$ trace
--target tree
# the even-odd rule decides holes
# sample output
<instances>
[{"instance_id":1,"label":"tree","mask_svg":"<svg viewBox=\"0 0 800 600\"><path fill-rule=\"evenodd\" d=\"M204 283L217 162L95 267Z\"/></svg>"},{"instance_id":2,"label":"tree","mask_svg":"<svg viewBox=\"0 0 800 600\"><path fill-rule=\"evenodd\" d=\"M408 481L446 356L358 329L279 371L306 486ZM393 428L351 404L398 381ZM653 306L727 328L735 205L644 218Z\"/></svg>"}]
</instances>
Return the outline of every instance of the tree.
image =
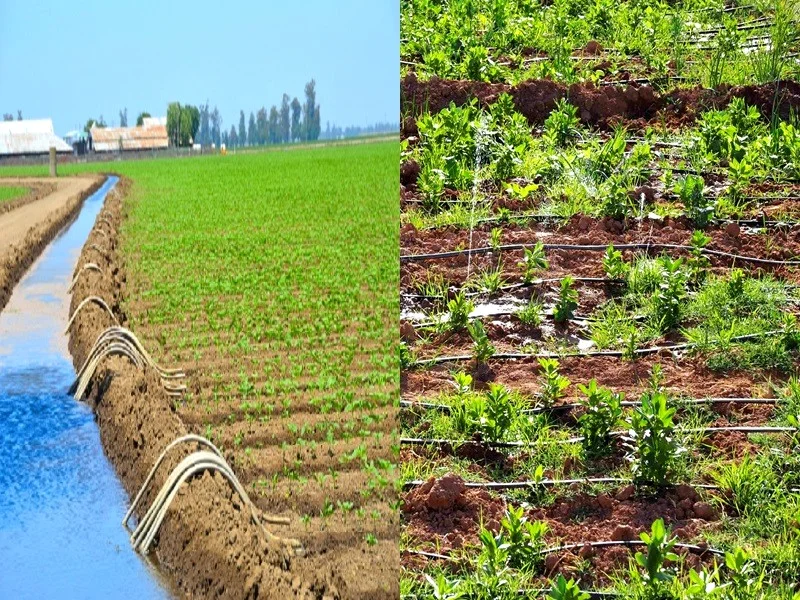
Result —
<instances>
[{"instance_id":1,"label":"tree","mask_svg":"<svg viewBox=\"0 0 800 600\"><path fill-rule=\"evenodd\" d=\"M210 135L212 144L213 142L218 148L221 143L222 119L216 105L210 115L211 125Z\"/></svg>"},{"instance_id":2,"label":"tree","mask_svg":"<svg viewBox=\"0 0 800 600\"><path fill-rule=\"evenodd\" d=\"M3 121L13 121L14 119L13 114L9 113L4 113L3 116Z\"/></svg>"},{"instance_id":3,"label":"tree","mask_svg":"<svg viewBox=\"0 0 800 600\"><path fill-rule=\"evenodd\" d=\"M151 116L149 112L143 111L137 117L136 124L137 128L143 126L143 122L145 118L150 118Z\"/></svg>"},{"instance_id":4,"label":"tree","mask_svg":"<svg viewBox=\"0 0 800 600\"><path fill-rule=\"evenodd\" d=\"M306 101L303 108L303 125L304 139L311 141L319 138L320 129L319 124L319 107L316 103L315 86L315 80L313 79L306 84L305 89Z\"/></svg>"},{"instance_id":5,"label":"tree","mask_svg":"<svg viewBox=\"0 0 800 600\"><path fill-rule=\"evenodd\" d=\"M240 145L244 145L247 140L245 124L245 118L244 111L240 109L240 114L238 136L238 140L237 140Z\"/></svg>"},{"instance_id":6,"label":"tree","mask_svg":"<svg viewBox=\"0 0 800 600\"><path fill-rule=\"evenodd\" d=\"M90 118L91 119L88 119L84 127L84 132L89 133L89 132L94 125L95 124L95 120Z\"/></svg>"},{"instance_id":7,"label":"tree","mask_svg":"<svg viewBox=\"0 0 800 600\"><path fill-rule=\"evenodd\" d=\"M280 111L280 140L283 144L289 142L290 138L290 130L291 126L290 119L290 111L289 96L284 93L282 97L282 101Z\"/></svg>"},{"instance_id":8,"label":"tree","mask_svg":"<svg viewBox=\"0 0 800 600\"><path fill-rule=\"evenodd\" d=\"M236 147L239 143L239 137L235 126L231 124L231 129L228 138L231 147Z\"/></svg>"},{"instance_id":9,"label":"tree","mask_svg":"<svg viewBox=\"0 0 800 600\"><path fill-rule=\"evenodd\" d=\"M210 125L210 118L209 103L207 99L206 105L201 105L199 109L200 121L199 130L195 141L203 145L207 145L211 143L212 139Z\"/></svg>"},{"instance_id":10,"label":"tree","mask_svg":"<svg viewBox=\"0 0 800 600\"><path fill-rule=\"evenodd\" d=\"M256 116L257 132L257 143L260 145L267 143L269 135L269 126L267 112L263 106L258 112Z\"/></svg>"},{"instance_id":11,"label":"tree","mask_svg":"<svg viewBox=\"0 0 800 600\"><path fill-rule=\"evenodd\" d=\"M181 138L180 133L182 112L180 103L176 102L172 102L168 104L167 111L167 130L170 143L174 146L180 146Z\"/></svg>"},{"instance_id":12,"label":"tree","mask_svg":"<svg viewBox=\"0 0 800 600\"><path fill-rule=\"evenodd\" d=\"M226 148L230 146L229 134L228 131L223 131L221 137L221 141L220 148L223 144Z\"/></svg>"},{"instance_id":13,"label":"tree","mask_svg":"<svg viewBox=\"0 0 800 600\"><path fill-rule=\"evenodd\" d=\"M122 127L127 127L128 125L127 114L127 108L122 109L124 110L120 110L119 115L120 119L119 126Z\"/></svg>"},{"instance_id":14,"label":"tree","mask_svg":"<svg viewBox=\"0 0 800 600\"><path fill-rule=\"evenodd\" d=\"M274 105L270 108L269 119L269 143L274 144L280 143L281 139L281 132L279 118L278 108Z\"/></svg>"},{"instance_id":15,"label":"tree","mask_svg":"<svg viewBox=\"0 0 800 600\"><path fill-rule=\"evenodd\" d=\"M292 116L291 117L291 137L292 141L298 141L302 138L301 123L301 112L302 108L299 100L295 97L290 104Z\"/></svg>"},{"instance_id":16,"label":"tree","mask_svg":"<svg viewBox=\"0 0 800 600\"><path fill-rule=\"evenodd\" d=\"M18 109L17 114L17 119L18 121L22 121L23 120L22 111Z\"/></svg>"},{"instance_id":17,"label":"tree","mask_svg":"<svg viewBox=\"0 0 800 600\"><path fill-rule=\"evenodd\" d=\"M255 117L253 112L251 111L249 119L248 131L247 138L247 143L252 146L257 144L257 139L256 122Z\"/></svg>"},{"instance_id":18,"label":"tree","mask_svg":"<svg viewBox=\"0 0 800 600\"><path fill-rule=\"evenodd\" d=\"M188 146L195 138L199 124L199 111L197 107L190 105L181 106L179 102L171 102L167 108L167 130L170 141L174 146Z\"/></svg>"}]
</instances>

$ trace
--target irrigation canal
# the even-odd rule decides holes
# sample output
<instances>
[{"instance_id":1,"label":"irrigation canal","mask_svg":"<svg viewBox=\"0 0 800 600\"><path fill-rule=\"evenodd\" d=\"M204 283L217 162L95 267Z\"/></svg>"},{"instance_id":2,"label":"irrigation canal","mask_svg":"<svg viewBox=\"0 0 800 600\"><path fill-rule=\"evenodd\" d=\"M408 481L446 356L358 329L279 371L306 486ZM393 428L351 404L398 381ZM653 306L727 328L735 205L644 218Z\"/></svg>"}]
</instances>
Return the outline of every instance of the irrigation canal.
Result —
<instances>
[{"instance_id":1,"label":"irrigation canal","mask_svg":"<svg viewBox=\"0 0 800 600\"><path fill-rule=\"evenodd\" d=\"M69 299L67 291L79 254L106 196L118 180L110 176L101 188L84 202L77 218L50 244L15 289L0 318L0 563L0 598L135 598L142 600L170 598L170 594L156 572L133 551L121 523L128 499L103 450L91 409L66 394L75 374L67 349L67 339L63 332L68 319Z\"/></svg>"}]
</instances>

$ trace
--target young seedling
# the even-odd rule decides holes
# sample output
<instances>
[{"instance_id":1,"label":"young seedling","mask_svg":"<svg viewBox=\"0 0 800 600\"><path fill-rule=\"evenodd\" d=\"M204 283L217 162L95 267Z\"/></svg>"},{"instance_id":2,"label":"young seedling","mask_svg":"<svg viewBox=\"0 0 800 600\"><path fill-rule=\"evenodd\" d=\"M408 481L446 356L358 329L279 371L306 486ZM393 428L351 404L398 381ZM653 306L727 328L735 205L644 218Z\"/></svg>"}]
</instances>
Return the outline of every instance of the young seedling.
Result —
<instances>
[{"instance_id":1,"label":"young seedling","mask_svg":"<svg viewBox=\"0 0 800 600\"><path fill-rule=\"evenodd\" d=\"M558 372L559 363L557 359L551 358L539 358L538 363L541 369L542 383L540 394L540 398L544 406L549 408L554 405L556 401L564 396L564 392L570 384L569 379Z\"/></svg>"},{"instance_id":2,"label":"young seedling","mask_svg":"<svg viewBox=\"0 0 800 600\"><path fill-rule=\"evenodd\" d=\"M542 303L534 300L531 300L525 308L515 313L517 318L524 324L531 327L536 327L540 325L542 321L543 309Z\"/></svg>"},{"instance_id":3,"label":"young seedling","mask_svg":"<svg viewBox=\"0 0 800 600\"><path fill-rule=\"evenodd\" d=\"M498 253L502 244L502 228L496 227L491 230L489 240L489 244L493 251L493 252Z\"/></svg>"},{"instance_id":4,"label":"young seedling","mask_svg":"<svg viewBox=\"0 0 800 600\"><path fill-rule=\"evenodd\" d=\"M547 524L541 521L529 522L525 514L525 509L521 506L517 507L509 506L505 516L501 521L501 529L496 538L500 549L505 551L507 558L507 566L517 569L528 570L534 570L541 560L539 552L542 548L544 534L547 532Z\"/></svg>"},{"instance_id":5,"label":"young seedling","mask_svg":"<svg viewBox=\"0 0 800 600\"><path fill-rule=\"evenodd\" d=\"M528 285L536 278L537 273L548 268L548 262L546 258L544 247L542 242L537 242L532 248L526 247L524 250L524 260L517 265L523 270L522 278L524 283Z\"/></svg>"},{"instance_id":6,"label":"young seedling","mask_svg":"<svg viewBox=\"0 0 800 600\"><path fill-rule=\"evenodd\" d=\"M482 322L477 320L468 325L468 330L473 341L473 374L476 379L484 382L493 379L493 373L487 361L495 354L495 348L489 339Z\"/></svg>"},{"instance_id":7,"label":"young seedling","mask_svg":"<svg viewBox=\"0 0 800 600\"><path fill-rule=\"evenodd\" d=\"M590 596L588 593L581 591L577 583L572 579L566 580L562 574L559 574L557 579L553 583L548 596L551 600L589 600Z\"/></svg>"},{"instance_id":8,"label":"young seedling","mask_svg":"<svg viewBox=\"0 0 800 600\"><path fill-rule=\"evenodd\" d=\"M452 332L463 330L469 324L469 316L474 309L474 304L468 300L463 292L459 292L455 297L448 302L448 312L449 316L447 322L447 328Z\"/></svg>"},{"instance_id":9,"label":"young seedling","mask_svg":"<svg viewBox=\"0 0 800 600\"><path fill-rule=\"evenodd\" d=\"M667 407L668 397L662 392L644 393L641 399L642 404L634 410L628 420L629 431L623 439L628 452L626 458L631 464L636 485L662 487L669 483L669 476L679 456L685 449L680 447L674 437L674 424L673 419L676 409Z\"/></svg>"},{"instance_id":10,"label":"young seedling","mask_svg":"<svg viewBox=\"0 0 800 600\"><path fill-rule=\"evenodd\" d=\"M624 260L621 251L615 249L612 243L606 249L603 259L603 266L606 276L612 279L625 279L629 270L629 266Z\"/></svg>"},{"instance_id":11,"label":"young seedling","mask_svg":"<svg viewBox=\"0 0 800 600\"><path fill-rule=\"evenodd\" d=\"M666 528L662 519L658 519L652 523L650 533L644 533L640 535L641 540L647 544L647 555L640 552L635 553L636 563L645 570L644 581L648 589L655 591L675 576L674 571L665 566L666 561L676 561L680 558L672 551L678 538L670 537L670 530Z\"/></svg>"},{"instance_id":12,"label":"young seedling","mask_svg":"<svg viewBox=\"0 0 800 600\"><path fill-rule=\"evenodd\" d=\"M502 384L491 384L486 394L485 411L479 420L479 429L485 438L493 442L502 440L513 422L516 414L515 408L508 390Z\"/></svg>"},{"instance_id":13,"label":"young seedling","mask_svg":"<svg viewBox=\"0 0 800 600\"><path fill-rule=\"evenodd\" d=\"M608 389L597 386L596 380L592 379L587 386L579 384L579 389L587 398L581 402L585 406L585 411L579 418L584 452L587 457L595 457L607 454L610 449L609 440L609 434L613 429L622 415L621 402L624 398L623 394L615 393Z\"/></svg>"},{"instance_id":14,"label":"young seedling","mask_svg":"<svg viewBox=\"0 0 800 600\"><path fill-rule=\"evenodd\" d=\"M574 286L574 279L570 276L565 276L560 283L559 297L553 312L554 318L557 323L563 323L573 318L575 311L578 306L578 293Z\"/></svg>"},{"instance_id":15,"label":"young seedling","mask_svg":"<svg viewBox=\"0 0 800 600\"><path fill-rule=\"evenodd\" d=\"M555 146L564 146L579 135L579 120L577 114L577 107L565 99L560 99L556 102L556 106L544 122L544 131L543 138L551 144Z\"/></svg>"}]
</instances>

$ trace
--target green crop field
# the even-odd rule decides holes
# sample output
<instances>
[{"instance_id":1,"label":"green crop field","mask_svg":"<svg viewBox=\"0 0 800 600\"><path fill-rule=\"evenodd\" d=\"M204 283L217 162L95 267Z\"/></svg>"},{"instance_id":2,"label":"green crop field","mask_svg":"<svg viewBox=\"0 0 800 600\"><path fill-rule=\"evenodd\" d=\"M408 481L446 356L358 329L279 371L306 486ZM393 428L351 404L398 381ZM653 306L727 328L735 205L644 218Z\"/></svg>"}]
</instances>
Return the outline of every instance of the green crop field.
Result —
<instances>
[{"instance_id":1,"label":"green crop field","mask_svg":"<svg viewBox=\"0 0 800 600\"><path fill-rule=\"evenodd\" d=\"M395 479L398 378L396 336L399 285L397 192L399 143L381 142L356 145L234 155L63 166L62 173L90 170L117 172L131 180L121 234L127 282L123 305L133 330L161 364L187 369L189 391L175 402L177 413L193 432L205 435L219 446L260 509L290 517L293 524L280 532L301 539L310 559L332 566L355 553L387 567L362 585L389 588L396 586L398 524ZM42 167L2 171L39 173Z\"/></svg>"},{"instance_id":2,"label":"green crop field","mask_svg":"<svg viewBox=\"0 0 800 600\"><path fill-rule=\"evenodd\" d=\"M16 186L0 186L0 204L16 199L22 196L28 192L28 188Z\"/></svg>"},{"instance_id":3,"label":"green crop field","mask_svg":"<svg viewBox=\"0 0 800 600\"><path fill-rule=\"evenodd\" d=\"M401 346L401 597L408 598L698 599L800 598L800 518L798 444L800 440L800 94L798 63L800 6L796 0L752 3L711 0L620 2L573 0L534 3L517 0L401 1Z\"/></svg>"}]
</instances>

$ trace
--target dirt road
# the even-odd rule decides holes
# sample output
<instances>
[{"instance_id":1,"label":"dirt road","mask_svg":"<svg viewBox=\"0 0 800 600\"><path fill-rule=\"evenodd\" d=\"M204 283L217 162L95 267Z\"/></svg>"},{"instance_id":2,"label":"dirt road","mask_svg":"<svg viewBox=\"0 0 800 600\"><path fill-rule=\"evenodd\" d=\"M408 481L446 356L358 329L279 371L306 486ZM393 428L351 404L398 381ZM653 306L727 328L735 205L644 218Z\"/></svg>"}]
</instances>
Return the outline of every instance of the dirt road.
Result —
<instances>
[{"instance_id":1,"label":"dirt road","mask_svg":"<svg viewBox=\"0 0 800 600\"><path fill-rule=\"evenodd\" d=\"M104 178L100 176L84 176L57 179L43 178L3 178L3 182L10 185L29 185L33 184L54 185L55 190L44 196L0 215L0 310L4 308L14 286L36 258L64 225L75 215L83 200L101 185Z\"/></svg>"},{"instance_id":2,"label":"dirt road","mask_svg":"<svg viewBox=\"0 0 800 600\"><path fill-rule=\"evenodd\" d=\"M55 191L40 199L10 211L0 216L0 257L12 245L17 245L24 239L30 229L48 218L53 211L64 206L69 199L79 194L90 187L96 181L95 177L69 178L54 179L46 178L3 178L3 183L10 185L51 184L55 183L56 187Z\"/></svg>"}]
</instances>

